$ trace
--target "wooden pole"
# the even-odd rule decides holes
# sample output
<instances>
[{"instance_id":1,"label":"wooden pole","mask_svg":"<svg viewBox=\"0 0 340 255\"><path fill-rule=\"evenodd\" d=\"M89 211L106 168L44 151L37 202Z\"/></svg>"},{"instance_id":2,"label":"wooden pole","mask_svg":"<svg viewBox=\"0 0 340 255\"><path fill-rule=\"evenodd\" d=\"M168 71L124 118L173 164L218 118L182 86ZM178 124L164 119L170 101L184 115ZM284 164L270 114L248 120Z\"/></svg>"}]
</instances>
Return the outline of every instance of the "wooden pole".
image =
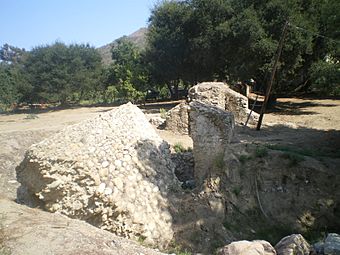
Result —
<instances>
[{"instance_id":1,"label":"wooden pole","mask_svg":"<svg viewBox=\"0 0 340 255\"><path fill-rule=\"evenodd\" d=\"M246 127L248 123L252 113L253 112L258 99L258 95L257 93L256 98L253 104L250 112L248 116L246 121L245 125Z\"/></svg>"},{"instance_id":2,"label":"wooden pole","mask_svg":"<svg viewBox=\"0 0 340 255\"><path fill-rule=\"evenodd\" d=\"M283 46L284 40L289 22L287 21L286 21L284 26L282 32L278 47L275 60L271 74L271 77L267 87L265 98L261 109L259 120L257 126L256 130L260 130L262 123L263 118L266 108L270 94L272 86L274 80L277 67L281 54Z\"/></svg>"}]
</instances>

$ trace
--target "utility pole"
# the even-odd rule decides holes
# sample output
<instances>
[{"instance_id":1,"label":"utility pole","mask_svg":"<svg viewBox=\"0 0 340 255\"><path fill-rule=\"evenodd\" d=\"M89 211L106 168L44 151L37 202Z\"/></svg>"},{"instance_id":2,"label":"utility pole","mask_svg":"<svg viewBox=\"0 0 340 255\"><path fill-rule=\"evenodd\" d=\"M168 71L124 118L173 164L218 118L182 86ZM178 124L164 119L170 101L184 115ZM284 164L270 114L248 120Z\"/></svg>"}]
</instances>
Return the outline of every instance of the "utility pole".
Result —
<instances>
[{"instance_id":1,"label":"utility pole","mask_svg":"<svg viewBox=\"0 0 340 255\"><path fill-rule=\"evenodd\" d=\"M272 69L271 76L270 80L268 84L265 97L261 110L259 119L256 130L260 130L261 127L264 114L267 105L271 90L275 76L276 71L277 67L281 54L283 46L284 41L289 23L290 22L286 21L282 31L281 37L279 43L276 54L276 58Z\"/></svg>"}]
</instances>

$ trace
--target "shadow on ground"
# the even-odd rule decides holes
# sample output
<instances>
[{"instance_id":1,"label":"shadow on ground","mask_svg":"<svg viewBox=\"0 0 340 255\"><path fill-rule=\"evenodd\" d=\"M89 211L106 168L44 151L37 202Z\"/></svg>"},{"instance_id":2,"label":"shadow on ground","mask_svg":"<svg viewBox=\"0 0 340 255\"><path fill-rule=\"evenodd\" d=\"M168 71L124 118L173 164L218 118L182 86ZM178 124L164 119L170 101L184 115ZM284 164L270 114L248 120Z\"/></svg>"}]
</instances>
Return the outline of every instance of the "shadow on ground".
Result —
<instances>
[{"instance_id":1,"label":"shadow on ground","mask_svg":"<svg viewBox=\"0 0 340 255\"><path fill-rule=\"evenodd\" d=\"M318 112L305 110L306 108L313 107L334 107L338 106L336 104L332 104L316 103L311 101L309 102L291 102L287 101L289 102L277 102L267 109L266 113L274 113L280 115L306 115L319 114Z\"/></svg>"},{"instance_id":2,"label":"shadow on ground","mask_svg":"<svg viewBox=\"0 0 340 255\"><path fill-rule=\"evenodd\" d=\"M296 231L291 225L279 225L276 220L264 218L258 208L251 211L243 210L242 204L247 203L251 200L257 201L254 185L254 178L258 179L260 187L258 192L262 198L266 198L268 202L263 202L269 211L278 212L282 201L282 215L290 218L290 222L294 222L294 217L308 214L311 209L310 204L316 204L323 199L334 196L333 186L337 186L335 176L340 176L340 131L336 130L325 131L306 128L292 128L280 125L263 128L260 132L246 127L238 127L238 137L242 143L230 144L236 151L235 146L247 151L246 147L257 148L258 143L263 146L275 156L275 160L270 157L256 156L245 165L236 159L235 169L228 169L230 162L224 157L226 170L221 171L219 178L227 185L221 188L220 193L205 191L203 186L190 190L184 190L179 187L169 187L167 192L162 194L168 202L168 209L171 214L175 231L174 242L169 246L178 252L179 248L193 252L199 252L203 254L212 254L217 248L237 239L245 239L250 237L254 239L267 237L272 239L267 241L276 242L281 238ZM316 218L305 233L310 238L319 237L326 230L339 231L339 225L336 221L340 216L337 211L340 207L337 200L333 199L332 205L328 209L321 208L327 212L316 211L321 218ZM304 178L293 181L284 175L301 176L307 173L311 180L319 179L322 187L309 186L305 188L300 188L301 183L306 183ZM140 150L137 155L145 167L157 168L154 162L152 153L146 155ZM286 183L288 178L291 191L289 195L280 190L270 193L266 187L280 187L280 182ZM235 189L230 179L236 173L240 175L242 185L250 185L243 189ZM295 162L293 167L289 162L296 157L289 158L286 154L307 157L308 160L299 166L300 162ZM308 203L304 202L295 207L289 204L288 199L296 199L296 203L304 200L303 193L309 194L308 198L312 198ZM225 206L225 214L218 214L214 208L219 203ZM314 162L318 162L322 170L315 172L314 178L312 173L315 166L308 168ZM152 150L161 150L148 141L142 141ZM263 173L259 175L252 174L261 164ZM275 201L275 209L271 210L269 205ZM295 189L302 193L295 198ZM268 173L274 177L272 185ZM155 178L144 177L147 182ZM316 192L309 192L315 189L323 190ZM159 181L152 184L158 186ZM159 187L160 191L165 187ZM270 167L274 166L277 171ZM163 178L158 176L154 179ZM238 225L235 229L230 228ZM310 164L308 159L311 158Z\"/></svg>"}]
</instances>

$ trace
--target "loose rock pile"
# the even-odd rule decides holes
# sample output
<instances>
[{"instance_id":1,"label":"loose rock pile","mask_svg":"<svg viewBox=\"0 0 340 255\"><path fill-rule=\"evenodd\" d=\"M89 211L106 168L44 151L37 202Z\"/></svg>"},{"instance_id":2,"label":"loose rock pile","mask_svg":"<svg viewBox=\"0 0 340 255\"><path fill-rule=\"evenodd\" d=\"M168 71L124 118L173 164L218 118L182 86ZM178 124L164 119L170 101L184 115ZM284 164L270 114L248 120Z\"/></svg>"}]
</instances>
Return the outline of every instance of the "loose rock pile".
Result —
<instances>
[{"instance_id":1,"label":"loose rock pile","mask_svg":"<svg viewBox=\"0 0 340 255\"><path fill-rule=\"evenodd\" d=\"M304 238L301 234L292 234L292 235L284 237L285 238L281 239L279 243L275 245L275 250L277 251L277 255L308 255L310 254L311 248L309 244Z\"/></svg>"},{"instance_id":2,"label":"loose rock pile","mask_svg":"<svg viewBox=\"0 0 340 255\"><path fill-rule=\"evenodd\" d=\"M18 192L18 199L29 205L39 204L48 211L55 212L60 212L70 217L85 220L92 224L125 237L143 240L148 244L156 244L161 247L166 246L173 236L172 223L172 217L169 211L168 191L179 184L174 174L174 167L170 157L169 145L158 136L141 111L135 106L129 103L92 119L68 127L52 137L30 147L23 161L17 169L17 176L21 186Z\"/></svg>"}]
</instances>

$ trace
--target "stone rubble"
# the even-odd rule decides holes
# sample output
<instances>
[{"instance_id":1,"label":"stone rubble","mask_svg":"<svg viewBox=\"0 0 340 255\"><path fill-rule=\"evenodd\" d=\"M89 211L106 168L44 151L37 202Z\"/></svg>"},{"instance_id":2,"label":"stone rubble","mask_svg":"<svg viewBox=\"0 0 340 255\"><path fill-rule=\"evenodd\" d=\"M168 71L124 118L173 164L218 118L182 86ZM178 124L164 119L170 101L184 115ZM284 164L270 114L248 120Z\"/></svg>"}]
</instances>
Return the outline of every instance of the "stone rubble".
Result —
<instances>
[{"instance_id":1,"label":"stone rubble","mask_svg":"<svg viewBox=\"0 0 340 255\"><path fill-rule=\"evenodd\" d=\"M166 120L159 116L153 116L155 117L151 117L149 120L150 123L156 127L159 128L163 126Z\"/></svg>"},{"instance_id":2,"label":"stone rubble","mask_svg":"<svg viewBox=\"0 0 340 255\"><path fill-rule=\"evenodd\" d=\"M167 115L166 120L165 129L173 131L175 133L184 134L188 134L189 130L189 126L188 113L189 107L187 103L183 102L182 102L170 110Z\"/></svg>"},{"instance_id":3,"label":"stone rubble","mask_svg":"<svg viewBox=\"0 0 340 255\"><path fill-rule=\"evenodd\" d=\"M145 117L141 110L129 103L102 114L97 117L66 128L52 137L30 147L26 153L25 158L17 168L17 177L21 185L18 191L18 200L32 206L39 205L51 212L59 212L73 218L85 220L93 225L110 231L124 237L142 240L147 244L165 247L173 237L172 222L172 217L169 211L170 202L167 198L169 190L177 187L179 183L174 174L174 166L171 160L169 146L165 141L160 138Z\"/></svg>"},{"instance_id":4,"label":"stone rubble","mask_svg":"<svg viewBox=\"0 0 340 255\"><path fill-rule=\"evenodd\" d=\"M275 245L275 249L277 253L277 255L309 255L311 250L311 248L309 244L304 238L301 234L292 234L281 239L278 244Z\"/></svg>"},{"instance_id":5,"label":"stone rubble","mask_svg":"<svg viewBox=\"0 0 340 255\"><path fill-rule=\"evenodd\" d=\"M232 242L231 244L227 245L218 251L217 255L276 255L275 249L273 248L269 242L261 240L250 241L246 241L244 240L242 241Z\"/></svg>"},{"instance_id":6,"label":"stone rubble","mask_svg":"<svg viewBox=\"0 0 340 255\"><path fill-rule=\"evenodd\" d=\"M236 121L241 123L245 123L250 112L248 105L248 98L241 94L231 89L226 83L218 82L204 82L190 88L189 92L189 101L198 101L206 104L215 106L229 112L233 112ZM257 122L258 114L253 112L250 119L250 122Z\"/></svg>"},{"instance_id":7,"label":"stone rubble","mask_svg":"<svg viewBox=\"0 0 340 255\"><path fill-rule=\"evenodd\" d=\"M327 255L340 255L340 235L335 233L329 233L325 241L324 248L324 254Z\"/></svg>"}]
</instances>

